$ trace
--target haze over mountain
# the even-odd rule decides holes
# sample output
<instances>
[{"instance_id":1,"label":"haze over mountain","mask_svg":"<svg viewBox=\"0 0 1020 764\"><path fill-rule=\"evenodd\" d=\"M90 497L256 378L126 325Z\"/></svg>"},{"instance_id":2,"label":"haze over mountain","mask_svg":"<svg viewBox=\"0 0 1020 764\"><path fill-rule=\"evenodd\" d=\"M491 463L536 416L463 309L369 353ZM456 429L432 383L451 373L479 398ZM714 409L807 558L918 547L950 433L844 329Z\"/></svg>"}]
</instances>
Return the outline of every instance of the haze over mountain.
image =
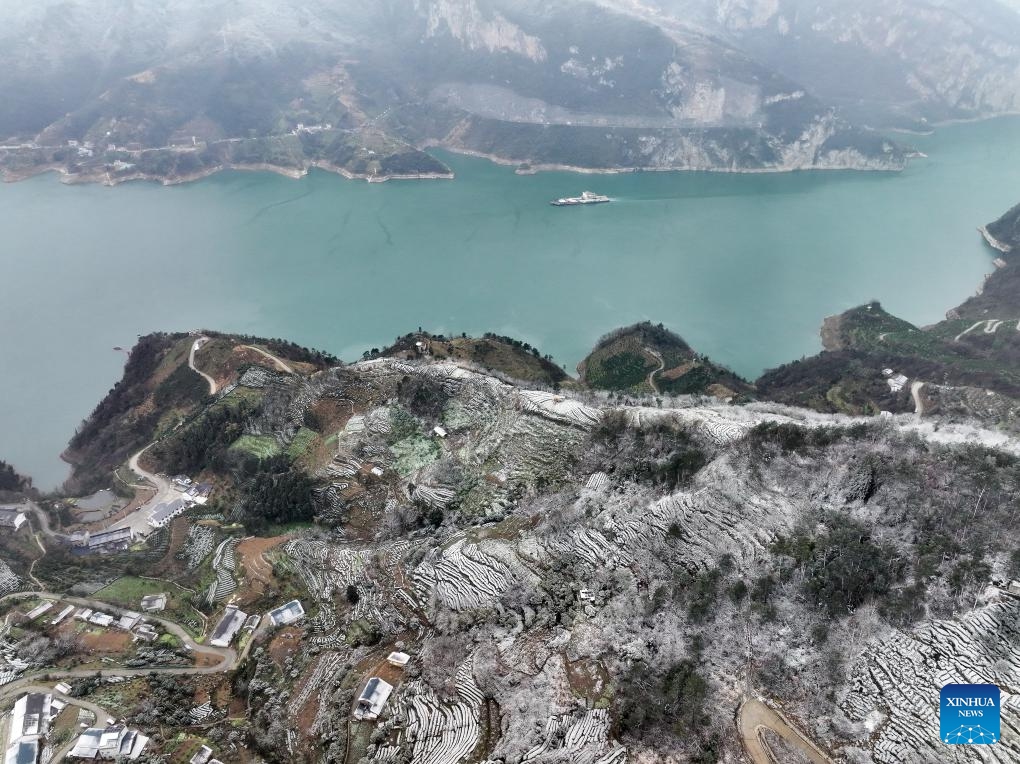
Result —
<instances>
[{"instance_id":1,"label":"haze over mountain","mask_svg":"<svg viewBox=\"0 0 1020 764\"><path fill-rule=\"evenodd\" d=\"M0 96L9 106L0 116L0 136L20 149L3 151L0 162L15 178L51 165L89 179L114 180L142 175L175 180L229 165L263 165L298 173L314 163L362 176L439 173L446 169L417 150L434 144L520 163L606 168L792 169L806 167L901 168L908 149L879 132L890 127L924 128L930 121L979 117L1020 110L1020 15L996 0L923 2L916 0L808 3L795 0L631 0L533 2L529 0L386 0L377 3L148 0L133 2L71 0L0 9ZM89 153L66 151L68 141L89 142Z\"/></svg>"}]
</instances>

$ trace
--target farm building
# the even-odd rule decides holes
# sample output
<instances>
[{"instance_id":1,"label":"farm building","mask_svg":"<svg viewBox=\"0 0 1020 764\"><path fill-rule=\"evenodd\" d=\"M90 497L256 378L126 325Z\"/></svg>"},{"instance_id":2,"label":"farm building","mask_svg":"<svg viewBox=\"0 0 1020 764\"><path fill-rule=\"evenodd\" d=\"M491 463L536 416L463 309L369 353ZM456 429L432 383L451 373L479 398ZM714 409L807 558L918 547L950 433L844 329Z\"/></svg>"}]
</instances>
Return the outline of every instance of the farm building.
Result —
<instances>
[{"instance_id":1,"label":"farm building","mask_svg":"<svg viewBox=\"0 0 1020 764\"><path fill-rule=\"evenodd\" d=\"M168 598L168 593L159 593L157 594L147 595L142 597L140 604L141 610L149 612L156 612L164 610L166 606Z\"/></svg>"},{"instance_id":2,"label":"farm building","mask_svg":"<svg viewBox=\"0 0 1020 764\"><path fill-rule=\"evenodd\" d=\"M133 541L133 530L129 527L104 531L93 534L86 533L84 540L84 546L91 552L126 551Z\"/></svg>"},{"instance_id":3,"label":"farm building","mask_svg":"<svg viewBox=\"0 0 1020 764\"><path fill-rule=\"evenodd\" d=\"M368 681L358 700L354 718L369 720L377 719L394 687L379 677L372 677Z\"/></svg>"},{"instance_id":4,"label":"farm building","mask_svg":"<svg viewBox=\"0 0 1020 764\"><path fill-rule=\"evenodd\" d=\"M226 609L225 613L213 631L209 644L216 647L228 647L247 619L247 614L241 611L235 605L229 605Z\"/></svg>"},{"instance_id":5,"label":"farm building","mask_svg":"<svg viewBox=\"0 0 1020 764\"><path fill-rule=\"evenodd\" d=\"M30 693L23 696L15 703L11 713L10 736L12 740L22 737L39 736L47 733L52 714L52 695L40 693Z\"/></svg>"},{"instance_id":6,"label":"farm building","mask_svg":"<svg viewBox=\"0 0 1020 764\"><path fill-rule=\"evenodd\" d=\"M13 508L4 507L0 509L0 527L9 528L16 530L20 529L24 525L27 520L25 513Z\"/></svg>"},{"instance_id":7,"label":"farm building","mask_svg":"<svg viewBox=\"0 0 1020 764\"><path fill-rule=\"evenodd\" d=\"M26 619L31 622L48 611L53 608L53 603L48 601L42 603L26 614Z\"/></svg>"},{"instance_id":8,"label":"farm building","mask_svg":"<svg viewBox=\"0 0 1020 764\"><path fill-rule=\"evenodd\" d=\"M212 492L213 488L212 484L208 483L194 483L185 493L189 500L200 505L204 505L208 500Z\"/></svg>"},{"instance_id":9,"label":"farm building","mask_svg":"<svg viewBox=\"0 0 1020 764\"><path fill-rule=\"evenodd\" d=\"M60 623L75 610L75 605L67 605L64 609L53 618L50 622L51 625L56 625Z\"/></svg>"},{"instance_id":10,"label":"farm building","mask_svg":"<svg viewBox=\"0 0 1020 764\"><path fill-rule=\"evenodd\" d=\"M386 659L389 664L399 667L403 667L406 666L410 659L409 655L405 653L396 651L390 653Z\"/></svg>"},{"instance_id":11,"label":"farm building","mask_svg":"<svg viewBox=\"0 0 1020 764\"><path fill-rule=\"evenodd\" d=\"M4 760L4 764L34 764L38 761L39 743L38 739L14 741L7 749Z\"/></svg>"},{"instance_id":12,"label":"farm building","mask_svg":"<svg viewBox=\"0 0 1020 764\"><path fill-rule=\"evenodd\" d=\"M8 745L4 755L4 764L34 764L38 761L41 739L47 734L51 722L65 704L60 702L54 703L52 694L30 693L19 698L15 703L10 713Z\"/></svg>"},{"instance_id":13,"label":"farm building","mask_svg":"<svg viewBox=\"0 0 1020 764\"><path fill-rule=\"evenodd\" d=\"M137 759L147 744L149 739L137 731L118 724L103 728L90 728L83 732L67 756L71 758L78 758L92 760Z\"/></svg>"},{"instance_id":14,"label":"farm building","mask_svg":"<svg viewBox=\"0 0 1020 764\"><path fill-rule=\"evenodd\" d=\"M437 436L441 438L446 438L448 434L447 430L440 425L436 425L433 429L433 433Z\"/></svg>"},{"instance_id":15,"label":"farm building","mask_svg":"<svg viewBox=\"0 0 1020 764\"><path fill-rule=\"evenodd\" d=\"M122 629L126 631L130 631L138 624L141 619L141 614L129 611L120 617L116 624L118 628Z\"/></svg>"},{"instance_id":16,"label":"farm building","mask_svg":"<svg viewBox=\"0 0 1020 764\"><path fill-rule=\"evenodd\" d=\"M112 615L98 611L94 611L88 618L88 622L103 627L108 627L114 624L116 619Z\"/></svg>"},{"instance_id":17,"label":"farm building","mask_svg":"<svg viewBox=\"0 0 1020 764\"><path fill-rule=\"evenodd\" d=\"M300 601L295 599L279 607L272 610L267 614L270 620L273 625L286 625L295 622L304 616L305 612Z\"/></svg>"},{"instance_id":18,"label":"farm building","mask_svg":"<svg viewBox=\"0 0 1020 764\"><path fill-rule=\"evenodd\" d=\"M163 527L190 507L190 503L184 499L176 499L175 501L160 503L153 509L149 518L148 522L152 527L157 528Z\"/></svg>"}]
</instances>

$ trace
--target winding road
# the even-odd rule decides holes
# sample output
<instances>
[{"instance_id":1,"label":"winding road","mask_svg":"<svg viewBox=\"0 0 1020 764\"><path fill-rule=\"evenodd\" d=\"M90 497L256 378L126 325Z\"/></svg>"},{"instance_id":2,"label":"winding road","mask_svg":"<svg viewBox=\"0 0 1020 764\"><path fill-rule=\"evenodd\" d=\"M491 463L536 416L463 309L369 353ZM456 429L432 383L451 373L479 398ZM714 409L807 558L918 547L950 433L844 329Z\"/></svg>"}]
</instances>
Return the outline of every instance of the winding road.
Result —
<instances>
[{"instance_id":1,"label":"winding road","mask_svg":"<svg viewBox=\"0 0 1020 764\"><path fill-rule=\"evenodd\" d=\"M149 482L155 491L152 497L137 509L118 521L109 526L108 530L131 527L137 535L146 536L154 530L148 523L149 510L161 503L172 501L177 495L170 483L166 478L146 470L139 463L140 457L156 443L154 442L147 445L130 457L128 464L131 470L144 480Z\"/></svg>"},{"instance_id":2,"label":"winding road","mask_svg":"<svg viewBox=\"0 0 1020 764\"><path fill-rule=\"evenodd\" d=\"M225 672L235 669L246 657L257 637L268 628L268 622L265 618L239 653L232 648L218 648L198 644L183 628L174 622L145 614L143 620L156 623L179 639L196 657L202 654L216 656L219 660L215 665L184 667L177 666L104 669L39 669L0 687L0 705L26 692L44 692L96 714L96 723L101 726L104 720L113 716L97 705L85 700L67 696L54 690L51 684L66 679L100 676L107 677L127 677L144 676L154 672L175 675L201 675ZM126 615L130 611L99 600L64 596L42 591L30 592L21 591L0 597L0 603L32 598L63 602L119 615ZM73 738L58 749L50 763L61 762L73 745ZM46 677L46 683L41 682L42 677Z\"/></svg>"},{"instance_id":3,"label":"winding road","mask_svg":"<svg viewBox=\"0 0 1020 764\"><path fill-rule=\"evenodd\" d=\"M649 347L645 346L643 349L655 358L658 362L657 368L651 371L648 376L648 383L654 393L659 394L659 390L653 376L663 370L665 365L663 357L660 353Z\"/></svg>"},{"instance_id":4,"label":"winding road","mask_svg":"<svg viewBox=\"0 0 1020 764\"><path fill-rule=\"evenodd\" d=\"M197 352L205 343L209 341L208 337L202 336L195 340L190 351L188 364L190 368L206 380L209 386L209 395L211 396L216 394L218 387L214 378L197 368L195 364L195 356Z\"/></svg>"},{"instance_id":5,"label":"winding road","mask_svg":"<svg viewBox=\"0 0 1020 764\"><path fill-rule=\"evenodd\" d=\"M281 359L261 348L251 345L243 345L242 347L252 350L262 355L268 359L274 362L278 369L289 374L294 374L294 369Z\"/></svg>"},{"instance_id":6,"label":"winding road","mask_svg":"<svg viewBox=\"0 0 1020 764\"><path fill-rule=\"evenodd\" d=\"M781 713L755 698L749 698L741 704L737 714L737 725L742 744L753 764L782 764L765 742L763 734L766 730L770 730L796 749L815 764L833 764L832 760L809 739L793 726Z\"/></svg>"}]
</instances>

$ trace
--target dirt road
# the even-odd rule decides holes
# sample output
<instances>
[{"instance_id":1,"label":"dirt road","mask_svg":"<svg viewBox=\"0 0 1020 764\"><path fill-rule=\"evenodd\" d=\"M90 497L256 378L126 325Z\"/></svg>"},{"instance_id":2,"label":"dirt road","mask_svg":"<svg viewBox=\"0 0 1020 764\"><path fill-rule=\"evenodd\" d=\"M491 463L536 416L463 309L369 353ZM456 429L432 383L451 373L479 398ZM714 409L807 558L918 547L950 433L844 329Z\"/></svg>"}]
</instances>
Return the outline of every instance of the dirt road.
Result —
<instances>
[{"instance_id":1,"label":"dirt road","mask_svg":"<svg viewBox=\"0 0 1020 764\"><path fill-rule=\"evenodd\" d=\"M244 345L243 347L254 351L273 361L277 368L286 373L293 374L295 373L292 367L291 367L281 359L261 348L251 345Z\"/></svg>"},{"instance_id":2,"label":"dirt road","mask_svg":"<svg viewBox=\"0 0 1020 764\"><path fill-rule=\"evenodd\" d=\"M658 364L657 368L650 372L648 376L648 383L654 393L657 394L660 392L655 382L654 377L656 374L663 370L665 365L663 357L660 353L647 346L642 349L646 352L658 360Z\"/></svg>"},{"instance_id":3,"label":"dirt road","mask_svg":"<svg viewBox=\"0 0 1020 764\"><path fill-rule=\"evenodd\" d=\"M197 352L205 343L209 341L209 338L204 336L196 339L191 348L188 362L190 368L205 379L209 386L209 395L215 395L217 391L217 383L211 376L197 368L195 364L195 356Z\"/></svg>"}]
</instances>

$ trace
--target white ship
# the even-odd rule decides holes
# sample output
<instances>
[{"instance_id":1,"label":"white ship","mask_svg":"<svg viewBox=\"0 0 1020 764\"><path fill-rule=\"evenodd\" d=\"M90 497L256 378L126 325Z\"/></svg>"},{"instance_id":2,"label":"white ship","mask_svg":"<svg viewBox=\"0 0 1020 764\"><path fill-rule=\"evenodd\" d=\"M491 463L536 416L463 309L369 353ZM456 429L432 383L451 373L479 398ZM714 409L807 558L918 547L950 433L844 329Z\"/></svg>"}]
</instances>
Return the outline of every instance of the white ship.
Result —
<instances>
[{"instance_id":1,"label":"white ship","mask_svg":"<svg viewBox=\"0 0 1020 764\"><path fill-rule=\"evenodd\" d=\"M585 191L578 197L561 198L550 202L554 206L569 206L607 203L611 201L610 197L598 194L589 191Z\"/></svg>"}]
</instances>

